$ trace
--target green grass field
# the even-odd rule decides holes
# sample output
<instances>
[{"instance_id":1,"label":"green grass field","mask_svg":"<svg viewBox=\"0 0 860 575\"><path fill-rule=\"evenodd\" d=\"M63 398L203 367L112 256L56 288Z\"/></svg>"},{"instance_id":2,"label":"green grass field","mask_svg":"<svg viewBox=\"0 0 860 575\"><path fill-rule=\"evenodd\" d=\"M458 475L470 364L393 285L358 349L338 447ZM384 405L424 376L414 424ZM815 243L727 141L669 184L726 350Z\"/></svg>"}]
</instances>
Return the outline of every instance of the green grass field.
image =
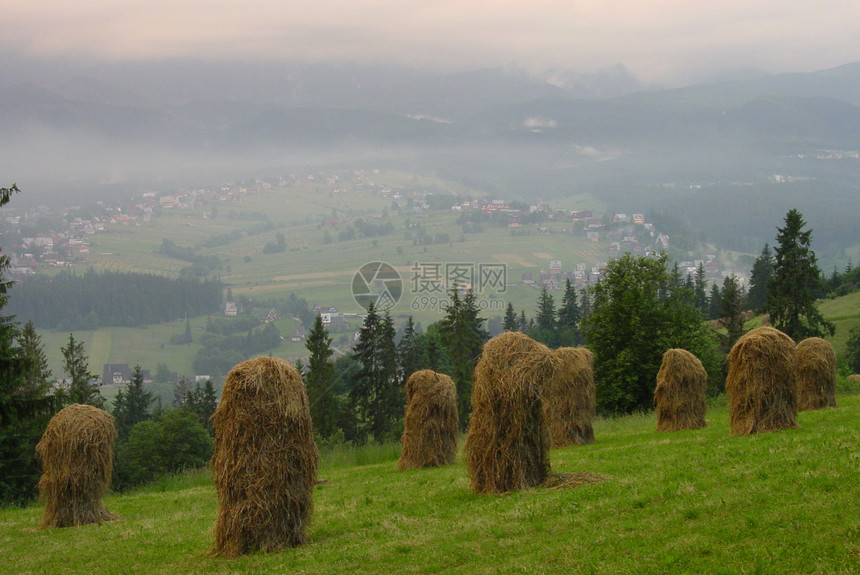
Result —
<instances>
[{"instance_id":1,"label":"green grass field","mask_svg":"<svg viewBox=\"0 0 860 575\"><path fill-rule=\"evenodd\" d=\"M860 572L860 516L857 512L860 471L860 395L841 395L836 409L799 413L800 428L739 438L729 435L726 403L710 406L705 430L657 434L653 414L598 420L592 445L552 450L553 471L586 471L604 476L607 482L557 490L535 489L499 496L476 496L469 491L467 473L462 463L443 468L397 472L397 446L322 449L321 483L314 492L315 512L305 547L227 560L209 555L217 504L211 477L204 471L164 480L140 491L106 497L105 506L122 517L118 521L74 528L39 530L42 507L0 509L1 573L435 573L586 573L855 574Z\"/></svg>"}]
</instances>

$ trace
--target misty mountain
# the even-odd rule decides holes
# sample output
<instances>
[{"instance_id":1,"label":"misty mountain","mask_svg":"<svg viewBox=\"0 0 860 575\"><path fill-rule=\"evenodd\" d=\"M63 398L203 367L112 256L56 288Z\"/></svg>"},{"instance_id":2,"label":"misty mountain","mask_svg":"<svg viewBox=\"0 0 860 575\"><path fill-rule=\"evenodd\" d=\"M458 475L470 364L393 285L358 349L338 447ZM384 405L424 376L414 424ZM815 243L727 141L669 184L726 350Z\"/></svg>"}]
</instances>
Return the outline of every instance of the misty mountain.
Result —
<instances>
[{"instance_id":1,"label":"misty mountain","mask_svg":"<svg viewBox=\"0 0 860 575\"><path fill-rule=\"evenodd\" d=\"M440 74L399 68L319 65L176 62L94 66L44 74L11 68L6 61L0 88L0 166L5 180L39 191L40 200L53 194L168 187L354 165L398 168L448 178L506 197L552 199L575 193L597 194L605 204L625 212L669 208L687 217L706 217L709 236L755 252L765 230L736 230L707 218L723 198L736 204L754 197L769 199L741 212L732 223L754 228L763 220L771 227L787 209L816 198L810 208L832 227L847 225L843 215L855 213L859 162L850 152L860 150L860 62L809 74L747 75L740 79L670 90L646 90L621 66L591 76L556 73L540 78L513 69L489 69L457 74ZM775 175L801 183L772 190ZM825 190L832 206L815 194L814 189Z\"/></svg>"}]
</instances>

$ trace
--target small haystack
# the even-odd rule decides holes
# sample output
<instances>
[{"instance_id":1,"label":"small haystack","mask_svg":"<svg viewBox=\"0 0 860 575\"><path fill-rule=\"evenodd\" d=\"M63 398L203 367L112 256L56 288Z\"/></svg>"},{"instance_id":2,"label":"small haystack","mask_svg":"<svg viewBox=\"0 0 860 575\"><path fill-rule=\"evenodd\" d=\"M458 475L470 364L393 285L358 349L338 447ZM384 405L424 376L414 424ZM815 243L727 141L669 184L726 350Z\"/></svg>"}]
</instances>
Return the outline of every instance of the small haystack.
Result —
<instances>
[{"instance_id":1,"label":"small haystack","mask_svg":"<svg viewBox=\"0 0 860 575\"><path fill-rule=\"evenodd\" d=\"M860 383L860 374L853 374L851 375L850 375L846 378L848 382L855 383Z\"/></svg>"},{"instance_id":2,"label":"small haystack","mask_svg":"<svg viewBox=\"0 0 860 575\"><path fill-rule=\"evenodd\" d=\"M771 327L760 327L747 333L736 342L728 357L730 365L726 383L726 391L730 399L730 411L731 433L741 435L796 427L796 390L794 366L795 344L789 336Z\"/></svg>"},{"instance_id":3,"label":"small haystack","mask_svg":"<svg viewBox=\"0 0 860 575\"><path fill-rule=\"evenodd\" d=\"M454 464L456 457L458 424L456 385L449 376L430 370L420 370L411 375L406 384L406 411L404 419L404 430L401 440L401 454L397 464L401 470Z\"/></svg>"},{"instance_id":4,"label":"small haystack","mask_svg":"<svg viewBox=\"0 0 860 575\"><path fill-rule=\"evenodd\" d=\"M586 348L563 347L555 350L556 368L553 376L548 380L543 392L544 410L544 418L549 429L552 448L574 445L584 445L594 441L592 421L596 414L596 396L593 369L593 354Z\"/></svg>"},{"instance_id":5,"label":"small haystack","mask_svg":"<svg viewBox=\"0 0 860 575\"><path fill-rule=\"evenodd\" d=\"M687 350L681 349L670 349L664 353L661 366L657 376L657 383L654 394L656 409L658 431L673 431L705 428L707 373L699 359Z\"/></svg>"},{"instance_id":6,"label":"small haystack","mask_svg":"<svg viewBox=\"0 0 860 575\"><path fill-rule=\"evenodd\" d=\"M215 527L215 553L227 557L235 557L255 550L270 551L303 544L313 507L312 492L317 480L318 451L314 442L308 400L301 376L291 365L277 358L261 357L238 364L230 371L225 382L220 403L213 416L215 433L215 451L211 462L219 500L219 511Z\"/></svg>"},{"instance_id":7,"label":"small haystack","mask_svg":"<svg viewBox=\"0 0 860 575\"><path fill-rule=\"evenodd\" d=\"M58 412L50 421L36 449L42 464L43 473L38 484L39 495L45 501L45 512L40 527L65 527L112 520L117 517L102 507L101 499L109 489L112 474L114 441L116 435L113 417L106 412L90 405L73 404Z\"/></svg>"},{"instance_id":8,"label":"small haystack","mask_svg":"<svg viewBox=\"0 0 860 575\"><path fill-rule=\"evenodd\" d=\"M797 411L812 410L830 407L837 407L836 398L836 357L832 345L824 339L816 337L812 337L802 340L796 347L796 358Z\"/></svg>"},{"instance_id":9,"label":"small haystack","mask_svg":"<svg viewBox=\"0 0 860 575\"><path fill-rule=\"evenodd\" d=\"M553 375L554 357L550 349L519 332L505 332L487 342L475 370L475 378L471 404L472 412L465 447L471 489L476 493L502 493L540 485L546 478L550 470L549 451L550 445L549 428L544 424L542 393L547 380Z\"/></svg>"}]
</instances>

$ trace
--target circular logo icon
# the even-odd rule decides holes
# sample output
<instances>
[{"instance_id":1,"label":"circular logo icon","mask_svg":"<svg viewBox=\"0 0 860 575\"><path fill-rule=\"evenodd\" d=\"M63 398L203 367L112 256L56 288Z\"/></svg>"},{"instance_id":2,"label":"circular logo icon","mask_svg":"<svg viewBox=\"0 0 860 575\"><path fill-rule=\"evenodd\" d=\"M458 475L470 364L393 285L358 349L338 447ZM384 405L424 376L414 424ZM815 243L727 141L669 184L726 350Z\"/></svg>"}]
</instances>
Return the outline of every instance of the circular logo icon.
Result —
<instances>
[{"instance_id":1,"label":"circular logo icon","mask_svg":"<svg viewBox=\"0 0 860 575\"><path fill-rule=\"evenodd\" d=\"M356 302L367 311L371 303L377 311L388 311L397 304L402 294L403 286L399 272L392 266L384 262L371 262L364 265L356 271L352 283L352 293Z\"/></svg>"}]
</instances>

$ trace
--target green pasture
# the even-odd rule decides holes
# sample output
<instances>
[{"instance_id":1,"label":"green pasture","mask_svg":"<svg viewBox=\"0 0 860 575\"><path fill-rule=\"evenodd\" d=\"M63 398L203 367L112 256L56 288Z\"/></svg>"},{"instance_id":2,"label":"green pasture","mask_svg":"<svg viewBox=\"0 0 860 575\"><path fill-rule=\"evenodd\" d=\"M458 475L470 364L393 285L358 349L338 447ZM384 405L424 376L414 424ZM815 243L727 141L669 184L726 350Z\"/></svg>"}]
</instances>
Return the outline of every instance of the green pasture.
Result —
<instances>
[{"instance_id":1,"label":"green pasture","mask_svg":"<svg viewBox=\"0 0 860 575\"><path fill-rule=\"evenodd\" d=\"M810 573L851 575L860 572L860 516L857 512L860 395L840 396L839 408L799 413L799 428L744 437L730 436L724 400L709 406L706 429L671 433L656 433L654 414L596 420L594 444L551 451L553 471L588 472L601 476L606 482L556 490L537 488L495 497L471 494L461 453L455 466L402 472L396 470L397 444L360 449L322 446L320 480L313 495L315 508L306 546L273 553L256 553L230 561L210 554L218 502L209 473L197 472L161 481L133 493L107 496L104 506L121 516L117 521L73 528L40 530L41 506L0 509L0 546L3 550L2 572L17 573L421 573L776 574Z\"/></svg>"}]
</instances>

